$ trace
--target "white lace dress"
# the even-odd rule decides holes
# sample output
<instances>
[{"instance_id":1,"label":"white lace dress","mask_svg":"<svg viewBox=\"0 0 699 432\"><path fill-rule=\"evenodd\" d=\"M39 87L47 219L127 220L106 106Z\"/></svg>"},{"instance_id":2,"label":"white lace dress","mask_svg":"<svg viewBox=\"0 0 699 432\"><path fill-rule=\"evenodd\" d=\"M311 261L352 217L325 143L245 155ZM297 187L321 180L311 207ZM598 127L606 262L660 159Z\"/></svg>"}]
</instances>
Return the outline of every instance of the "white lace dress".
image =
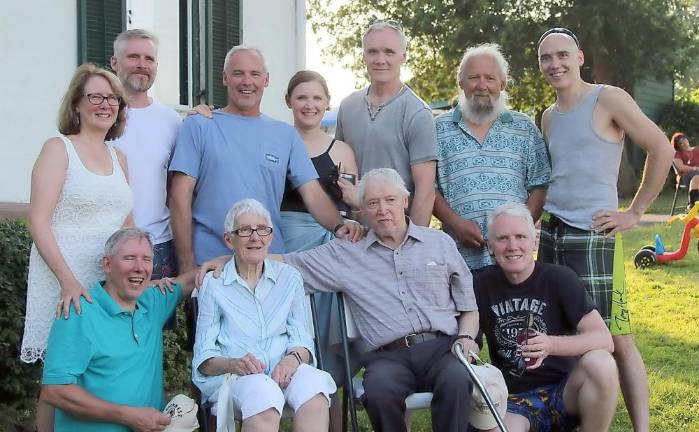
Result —
<instances>
[{"instance_id":1,"label":"white lace dress","mask_svg":"<svg viewBox=\"0 0 699 432\"><path fill-rule=\"evenodd\" d=\"M104 275L101 266L101 259L105 242L110 235L122 226L133 205L132 193L112 146L108 146L112 160L113 173L106 176L95 174L85 168L69 138L62 137L68 157L68 166L63 187L52 218L51 228L59 248L69 268L84 288L91 289ZM60 295L60 286L53 273L39 254L36 246L32 244L28 275L27 300L24 335L21 350L21 361L34 362L44 358L48 337Z\"/></svg>"}]
</instances>

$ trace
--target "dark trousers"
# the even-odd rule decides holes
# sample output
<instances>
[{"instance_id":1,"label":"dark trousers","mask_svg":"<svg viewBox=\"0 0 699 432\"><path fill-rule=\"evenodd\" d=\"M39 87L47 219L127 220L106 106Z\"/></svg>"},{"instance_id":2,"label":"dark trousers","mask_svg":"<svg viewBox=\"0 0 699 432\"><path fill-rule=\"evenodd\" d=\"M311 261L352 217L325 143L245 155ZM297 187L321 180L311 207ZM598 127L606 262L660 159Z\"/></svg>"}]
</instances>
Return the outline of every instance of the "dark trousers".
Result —
<instances>
[{"instance_id":1,"label":"dark trousers","mask_svg":"<svg viewBox=\"0 0 699 432\"><path fill-rule=\"evenodd\" d=\"M471 399L472 383L465 368L450 351L453 337L446 336L399 350L389 351L377 351L366 353L364 359L365 366L364 381L365 392L363 402L375 432L397 432L406 431L404 418L406 397L413 393L426 391L434 393L431 406L432 418L432 430L442 432L466 432L468 428L468 416Z\"/></svg>"},{"instance_id":2,"label":"dark trousers","mask_svg":"<svg viewBox=\"0 0 699 432\"><path fill-rule=\"evenodd\" d=\"M174 240L170 240L166 242L154 245L153 250L153 269L151 279L154 280L158 280L167 277L175 277L178 275L177 270L177 265L174 248ZM164 330L174 330L177 326L177 321L176 310L168 319L164 325Z\"/></svg>"}]
</instances>

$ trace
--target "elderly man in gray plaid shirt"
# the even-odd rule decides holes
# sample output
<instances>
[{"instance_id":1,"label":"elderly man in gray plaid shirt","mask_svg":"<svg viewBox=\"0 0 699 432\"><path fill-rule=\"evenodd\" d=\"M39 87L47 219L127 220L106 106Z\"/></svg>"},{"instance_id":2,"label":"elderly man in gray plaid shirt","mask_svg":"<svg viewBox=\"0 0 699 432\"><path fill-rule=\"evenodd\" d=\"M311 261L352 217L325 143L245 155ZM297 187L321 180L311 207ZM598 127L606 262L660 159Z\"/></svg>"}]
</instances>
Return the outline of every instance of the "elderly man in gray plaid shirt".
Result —
<instances>
[{"instance_id":1,"label":"elderly man in gray plaid shirt","mask_svg":"<svg viewBox=\"0 0 699 432\"><path fill-rule=\"evenodd\" d=\"M379 168L365 174L358 189L363 215L371 229L365 238L355 243L343 240L336 240L307 251L283 255L284 261L298 269L302 274L307 291L335 291L345 293L359 332L371 350L363 357L365 397L364 404L375 431L404 431L405 397L418 391L433 391L432 414L433 430L443 432L467 431L471 391L471 382L463 367L451 353L452 344L457 340L462 342L465 352L479 350L473 340L478 330L478 311L473 291L471 274L452 239L441 231L414 225L405 215L409 195L399 174L393 169Z\"/></svg>"}]
</instances>

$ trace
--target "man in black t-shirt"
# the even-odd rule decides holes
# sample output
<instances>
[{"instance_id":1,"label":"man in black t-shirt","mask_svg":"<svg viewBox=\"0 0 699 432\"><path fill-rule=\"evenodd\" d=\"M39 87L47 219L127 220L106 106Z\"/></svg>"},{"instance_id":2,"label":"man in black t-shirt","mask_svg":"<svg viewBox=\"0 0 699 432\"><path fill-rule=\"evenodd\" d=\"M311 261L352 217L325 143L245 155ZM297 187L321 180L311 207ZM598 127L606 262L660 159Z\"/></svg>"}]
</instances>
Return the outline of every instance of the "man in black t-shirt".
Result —
<instances>
[{"instance_id":1,"label":"man in black t-shirt","mask_svg":"<svg viewBox=\"0 0 699 432\"><path fill-rule=\"evenodd\" d=\"M615 412L618 388L617 370L612 355L613 345L610 333L576 274L565 266L534 262L536 232L529 210L520 203L507 203L495 209L488 219L488 247L497 264L475 275L474 285L480 316L480 328L486 336L492 361L503 373L510 393L505 421L512 432L571 430L580 425L580 431L603 431L608 430Z\"/></svg>"}]
</instances>

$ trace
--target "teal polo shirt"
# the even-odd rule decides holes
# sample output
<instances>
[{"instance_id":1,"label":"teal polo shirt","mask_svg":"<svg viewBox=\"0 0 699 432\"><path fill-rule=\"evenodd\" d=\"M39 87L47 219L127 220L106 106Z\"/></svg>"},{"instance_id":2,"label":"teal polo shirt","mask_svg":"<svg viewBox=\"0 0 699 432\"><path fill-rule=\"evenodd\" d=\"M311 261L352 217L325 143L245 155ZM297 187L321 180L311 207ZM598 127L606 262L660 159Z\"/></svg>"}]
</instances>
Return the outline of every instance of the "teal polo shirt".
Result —
<instances>
[{"instance_id":1,"label":"teal polo shirt","mask_svg":"<svg viewBox=\"0 0 699 432\"><path fill-rule=\"evenodd\" d=\"M175 285L174 292L163 294L156 288L147 288L139 298L134 312L124 311L99 283L90 291L93 301L92 305L81 298L82 313L78 315L72 307L69 319L57 319L53 324L49 338L42 380L43 385L76 384L94 396L112 403L132 406L151 407L159 410L163 408L163 353L162 328L182 297L181 285ZM66 431L77 432L130 431L126 426L80 420L57 408L55 414L55 432Z\"/></svg>"}]
</instances>

